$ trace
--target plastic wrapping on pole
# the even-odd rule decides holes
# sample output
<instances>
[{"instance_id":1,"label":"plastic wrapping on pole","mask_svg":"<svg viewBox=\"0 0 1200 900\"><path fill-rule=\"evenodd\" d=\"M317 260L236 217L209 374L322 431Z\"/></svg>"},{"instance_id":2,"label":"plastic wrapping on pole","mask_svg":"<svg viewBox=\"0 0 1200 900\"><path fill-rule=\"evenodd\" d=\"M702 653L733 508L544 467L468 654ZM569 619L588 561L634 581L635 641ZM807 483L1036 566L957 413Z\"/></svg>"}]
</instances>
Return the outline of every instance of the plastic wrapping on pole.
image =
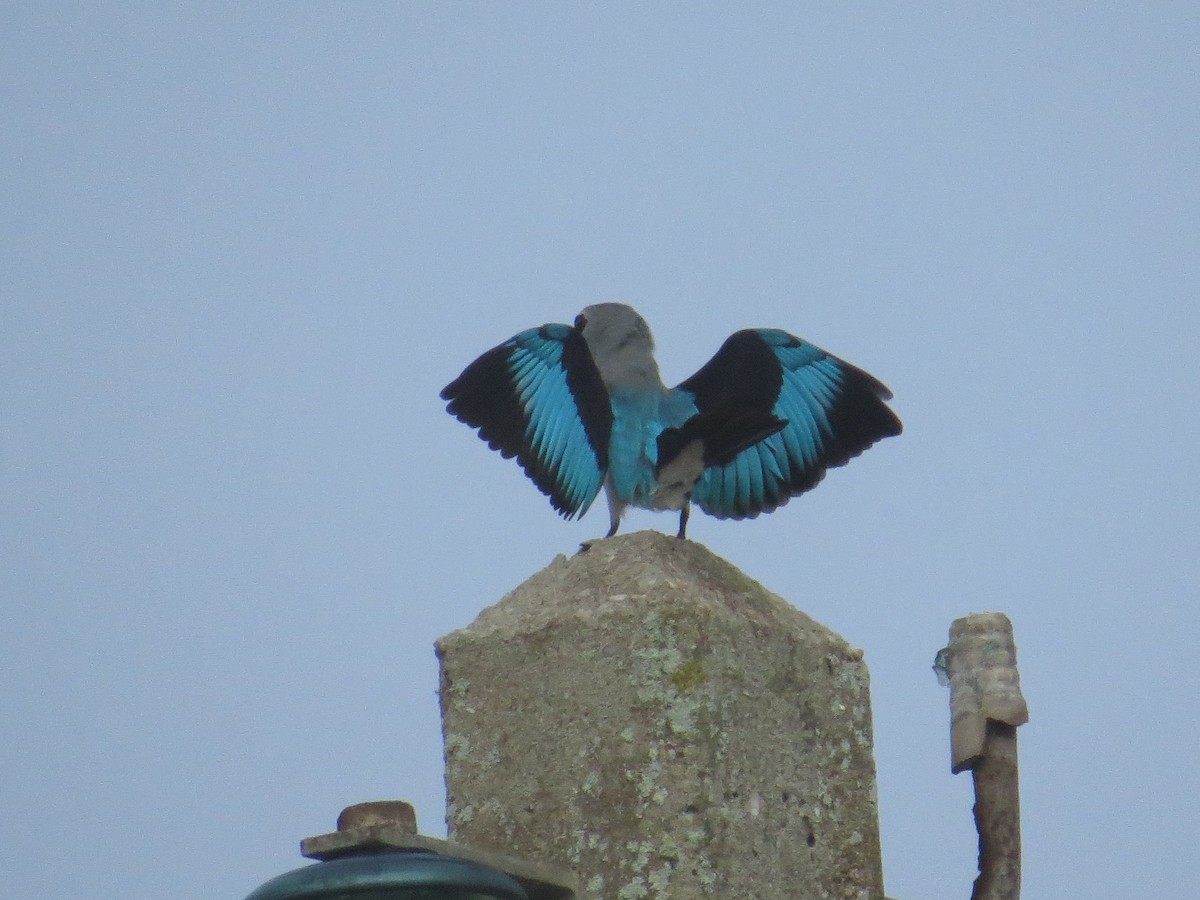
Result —
<instances>
[{"instance_id":1,"label":"plastic wrapping on pole","mask_svg":"<svg viewBox=\"0 0 1200 900\"><path fill-rule=\"evenodd\" d=\"M1019 791L1016 728L1029 720L1028 709L1020 688L1011 622L1003 613L980 613L955 620L950 629L950 645L939 652L934 666L941 680L950 685L952 772L972 769L976 797L975 816L979 839L979 875L974 884L971 900L1019 900L1021 879Z\"/></svg>"}]
</instances>

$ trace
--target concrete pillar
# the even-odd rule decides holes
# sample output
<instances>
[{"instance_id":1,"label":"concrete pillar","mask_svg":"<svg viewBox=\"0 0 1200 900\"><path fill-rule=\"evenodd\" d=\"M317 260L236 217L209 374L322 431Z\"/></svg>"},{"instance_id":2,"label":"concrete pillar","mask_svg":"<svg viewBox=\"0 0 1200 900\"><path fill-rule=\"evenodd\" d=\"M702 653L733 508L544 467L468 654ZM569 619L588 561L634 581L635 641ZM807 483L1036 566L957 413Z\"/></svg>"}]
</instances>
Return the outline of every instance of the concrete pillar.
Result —
<instances>
[{"instance_id":1,"label":"concrete pillar","mask_svg":"<svg viewBox=\"0 0 1200 900\"><path fill-rule=\"evenodd\" d=\"M573 869L588 900L743 898L871 898L883 898L868 680L861 652L700 545L649 531L600 541L571 558L559 557L464 628L438 641L450 837L456 841Z\"/></svg>"}]
</instances>

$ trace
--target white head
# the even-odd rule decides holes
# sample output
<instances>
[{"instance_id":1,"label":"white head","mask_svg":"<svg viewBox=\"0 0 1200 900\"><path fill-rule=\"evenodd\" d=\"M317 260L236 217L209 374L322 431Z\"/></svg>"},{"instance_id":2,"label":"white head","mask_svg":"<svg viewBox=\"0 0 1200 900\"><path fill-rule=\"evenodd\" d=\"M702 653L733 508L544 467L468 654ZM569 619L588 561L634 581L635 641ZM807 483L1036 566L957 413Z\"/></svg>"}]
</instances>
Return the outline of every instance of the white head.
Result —
<instances>
[{"instance_id":1,"label":"white head","mask_svg":"<svg viewBox=\"0 0 1200 900\"><path fill-rule=\"evenodd\" d=\"M588 306L576 318L575 327L581 331L605 383L610 389L620 387L663 387L654 355L654 342L648 325L633 308L624 304L607 302Z\"/></svg>"}]
</instances>

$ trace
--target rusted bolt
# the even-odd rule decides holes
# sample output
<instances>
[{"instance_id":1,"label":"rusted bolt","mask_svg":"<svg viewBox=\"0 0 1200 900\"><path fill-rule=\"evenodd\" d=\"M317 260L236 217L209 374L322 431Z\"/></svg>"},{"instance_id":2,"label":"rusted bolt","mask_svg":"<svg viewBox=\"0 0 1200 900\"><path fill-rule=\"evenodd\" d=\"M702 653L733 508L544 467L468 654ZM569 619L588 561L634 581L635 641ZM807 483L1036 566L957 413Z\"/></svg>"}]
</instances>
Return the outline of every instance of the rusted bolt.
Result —
<instances>
[{"instance_id":1,"label":"rusted bolt","mask_svg":"<svg viewBox=\"0 0 1200 900\"><path fill-rule=\"evenodd\" d=\"M414 807L407 802L395 800L384 800L359 803L345 808L337 818L337 830L341 832L364 827L384 825L393 827L407 834L417 834L417 825Z\"/></svg>"}]
</instances>

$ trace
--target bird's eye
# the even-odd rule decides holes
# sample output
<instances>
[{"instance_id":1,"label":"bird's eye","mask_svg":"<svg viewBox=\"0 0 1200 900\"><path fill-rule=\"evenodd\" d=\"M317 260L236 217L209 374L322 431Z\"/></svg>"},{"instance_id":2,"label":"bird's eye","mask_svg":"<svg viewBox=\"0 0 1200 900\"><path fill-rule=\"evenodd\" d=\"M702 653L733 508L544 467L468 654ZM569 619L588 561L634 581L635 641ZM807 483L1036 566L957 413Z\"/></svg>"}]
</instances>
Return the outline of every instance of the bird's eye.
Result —
<instances>
[{"instance_id":1,"label":"bird's eye","mask_svg":"<svg viewBox=\"0 0 1200 900\"><path fill-rule=\"evenodd\" d=\"M575 319L574 324L575 329L582 332L588 322L583 314L578 314Z\"/></svg>"}]
</instances>

